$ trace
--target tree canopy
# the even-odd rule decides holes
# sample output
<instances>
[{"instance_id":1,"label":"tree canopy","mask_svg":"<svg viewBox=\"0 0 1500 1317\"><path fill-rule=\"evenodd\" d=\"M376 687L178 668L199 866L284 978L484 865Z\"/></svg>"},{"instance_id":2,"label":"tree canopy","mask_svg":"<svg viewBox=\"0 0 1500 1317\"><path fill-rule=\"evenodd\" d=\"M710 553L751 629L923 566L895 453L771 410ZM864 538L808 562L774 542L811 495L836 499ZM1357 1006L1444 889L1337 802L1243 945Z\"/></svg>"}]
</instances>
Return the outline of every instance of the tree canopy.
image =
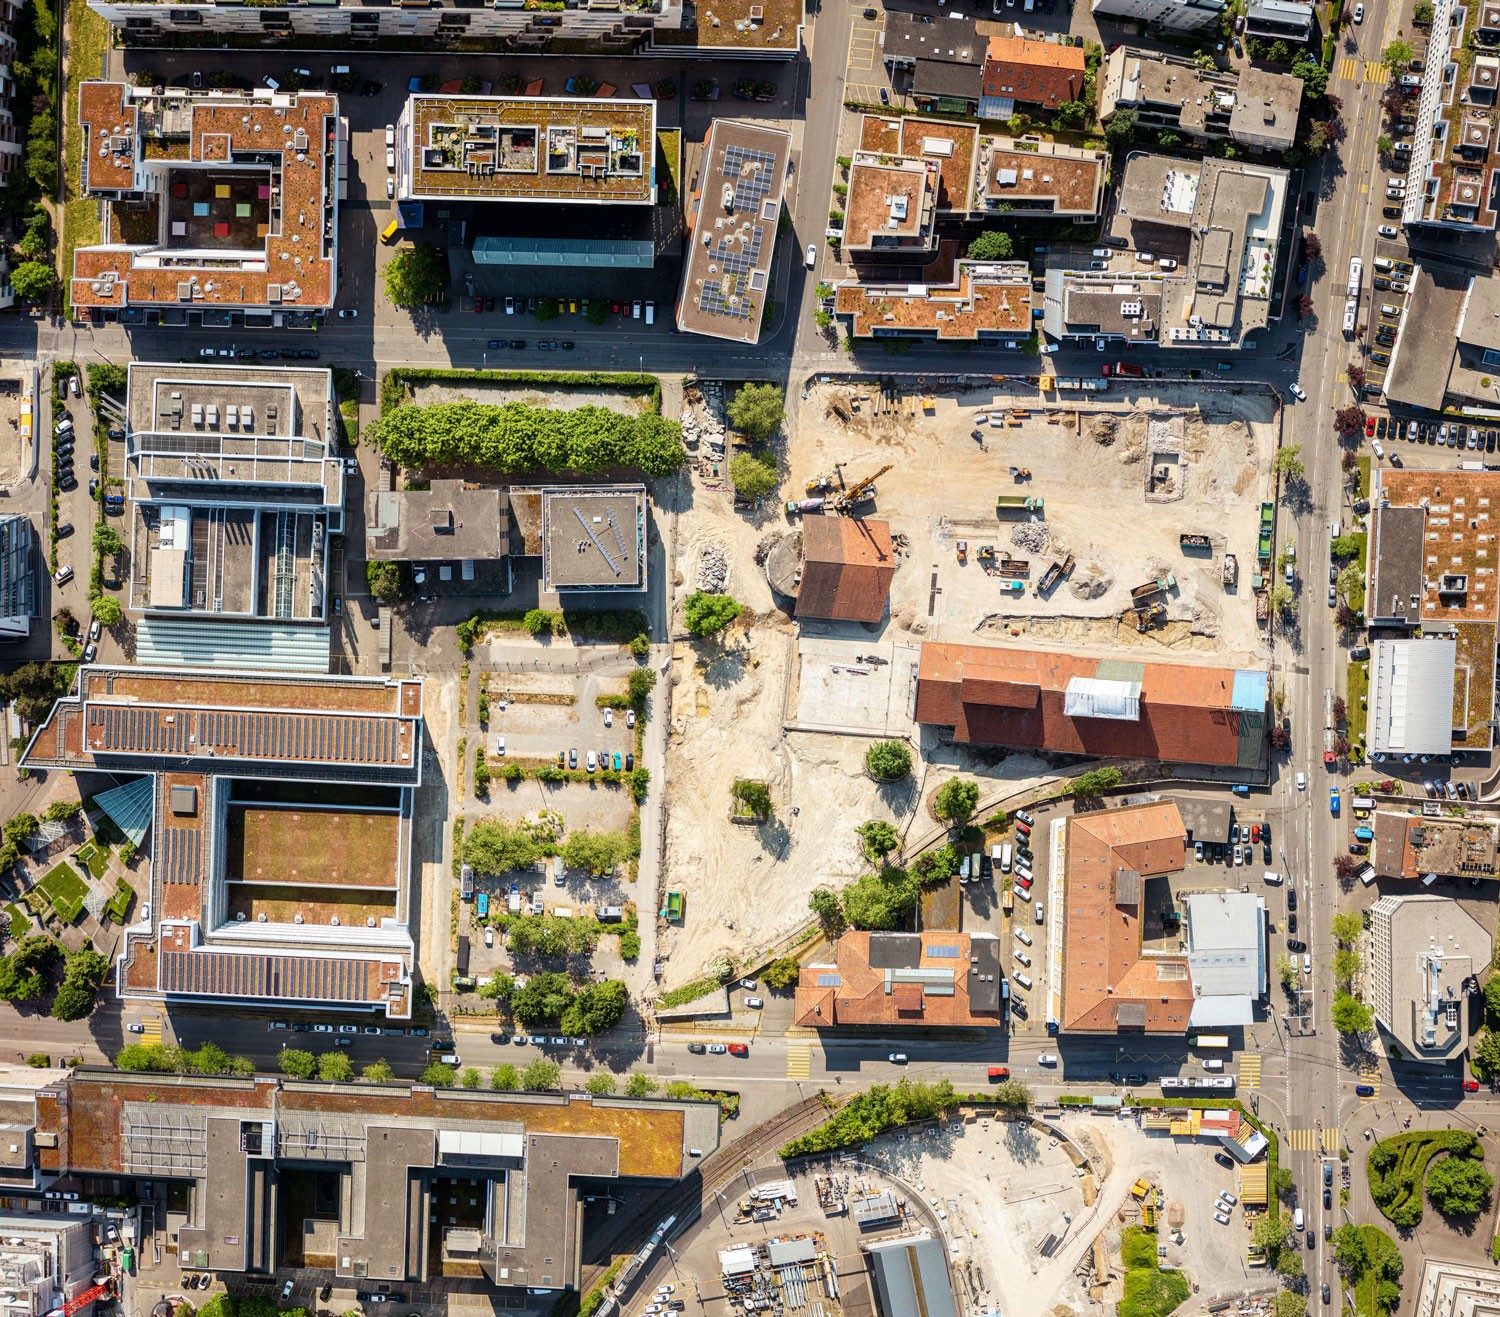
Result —
<instances>
[{"instance_id":1,"label":"tree canopy","mask_svg":"<svg viewBox=\"0 0 1500 1317\"><path fill-rule=\"evenodd\" d=\"M565 410L531 407L519 402L496 404L462 401L425 406L405 405L386 412L372 428L372 441L396 465L415 470L432 465L472 464L510 475L538 471L595 473L609 468L629 468L653 477L671 475L685 460L680 424L649 411L633 416L590 405Z\"/></svg>"},{"instance_id":2,"label":"tree canopy","mask_svg":"<svg viewBox=\"0 0 1500 1317\"><path fill-rule=\"evenodd\" d=\"M574 993L571 982L567 975L559 972L544 972L531 975L525 985L516 989L511 996L511 1009L516 1018L527 1027L557 1023L573 1001Z\"/></svg>"},{"instance_id":3,"label":"tree canopy","mask_svg":"<svg viewBox=\"0 0 1500 1317\"><path fill-rule=\"evenodd\" d=\"M442 252L435 246L423 243L408 247L401 247L387 263L383 272L386 297L394 305L403 309L412 309L439 299L445 288L447 277L446 261Z\"/></svg>"},{"instance_id":4,"label":"tree canopy","mask_svg":"<svg viewBox=\"0 0 1500 1317\"><path fill-rule=\"evenodd\" d=\"M888 930L896 927L916 904L921 886L908 870L895 866L886 866L875 872L866 874L842 890L841 899L844 916L853 927L869 930Z\"/></svg>"},{"instance_id":5,"label":"tree canopy","mask_svg":"<svg viewBox=\"0 0 1500 1317\"><path fill-rule=\"evenodd\" d=\"M978 803L979 787L976 781L954 777L944 784L937 793L933 803L934 814L941 820L960 825L968 821Z\"/></svg>"},{"instance_id":6,"label":"tree canopy","mask_svg":"<svg viewBox=\"0 0 1500 1317\"><path fill-rule=\"evenodd\" d=\"M109 959L86 945L67 955L64 965L64 976L53 1003L51 1014L56 1019L70 1021L82 1019L91 1014L96 1004L99 989L109 969Z\"/></svg>"},{"instance_id":7,"label":"tree canopy","mask_svg":"<svg viewBox=\"0 0 1500 1317\"><path fill-rule=\"evenodd\" d=\"M1436 1209L1445 1216L1470 1215L1479 1211L1485 1204L1493 1187L1493 1178L1484 1168L1480 1160L1454 1155L1440 1157L1431 1165L1426 1178L1427 1195Z\"/></svg>"},{"instance_id":8,"label":"tree canopy","mask_svg":"<svg viewBox=\"0 0 1500 1317\"><path fill-rule=\"evenodd\" d=\"M580 989L569 1006L563 1012L560 1023L562 1031L570 1036L589 1036L609 1030L619 1023L623 1016L627 1002L627 990L622 980L608 980L602 983L590 983Z\"/></svg>"},{"instance_id":9,"label":"tree canopy","mask_svg":"<svg viewBox=\"0 0 1500 1317\"><path fill-rule=\"evenodd\" d=\"M768 383L746 383L736 390L727 407L727 418L731 426L757 442L767 442L778 433L784 416L784 392L779 386Z\"/></svg>"},{"instance_id":10,"label":"tree canopy","mask_svg":"<svg viewBox=\"0 0 1500 1317\"><path fill-rule=\"evenodd\" d=\"M912 762L910 749L905 743L895 740L878 741L867 750L865 761L866 768L873 775L885 781L898 780L910 774Z\"/></svg>"},{"instance_id":11,"label":"tree canopy","mask_svg":"<svg viewBox=\"0 0 1500 1317\"><path fill-rule=\"evenodd\" d=\"M486 819L476 824L463 844L463 858L479 875L496 876L531 866L539 856L538 846L529 834L519 828L508 825L498 820Z\"/></svg>"},{"instance_id":12,"label":"tree canopy","mask_svg":"<svg viewBox=\"0 0 1500 1317\"><path fill-rule=\"evenodd\" d=\"M56 272L51 264L43 260L28 260L20 263L13 267L10 278L13 291L17 297L30 300L43 301L53 292L57 285Z\"/></svg>"},{"instance_id":13,"label":"tree canopy","mask_svg":"<svg viewBox=\"0 0 1500 1317\"><path fill-rule=\"evenodd\" d=\"M746 453L739 453L731 459L729 470L730 479L737 494L746 499L759 499L775 491L780 483L780 475L774 463L761 457Z\"/></svg>"},{"instance_id":14,"label":"tree canopy","mask_svg":"<svg viewBox=\"0 0 1500 1317\"><path fill-rule=\"evenodd\" d=\"M743 612L743 606L729 595L711 593L699 590L695 592L686 599L684 607L685 624L692 634L699 637L708 637L724 629Z\"/></svg>"},{"instance_id":15,"label":"tree canopy","mask_svg":"<svg viewBox=\"0 0 1500 1317\"><path fill-rule=\"evenodd\" d=\"M970 260L988 261L1009 259L1013 256L1014 245L1010 234L998 229L991 229L980 233L970 244L966 255Z\"/></svg>"},{"instance_id":16,"label":"tree canopy","mask_svg":"<svg viewBox=\"0 0 1500 1317\"><path fill-rule=\"evenodd\" d=\"M1332 1020L1335 1027L1340 1033L1355 1035L1367 1034L1373 1031L1374 1023L1372 1010L1357 998L1346 992L1336 992L1332 1007Z\"/></svg>"},{"instance_id":17,"label":"tree canopy","mask_svg":"<svg viewBox=\"0 0 1500 1317\"><path fill-rule=\"evenodd\" d=\"M854 829L860 838L866 857L873 862L879 862L885 856L896 849L899 843L899 836L893 824L884 820L870 820Z\"/></svg>"}]
</instances>

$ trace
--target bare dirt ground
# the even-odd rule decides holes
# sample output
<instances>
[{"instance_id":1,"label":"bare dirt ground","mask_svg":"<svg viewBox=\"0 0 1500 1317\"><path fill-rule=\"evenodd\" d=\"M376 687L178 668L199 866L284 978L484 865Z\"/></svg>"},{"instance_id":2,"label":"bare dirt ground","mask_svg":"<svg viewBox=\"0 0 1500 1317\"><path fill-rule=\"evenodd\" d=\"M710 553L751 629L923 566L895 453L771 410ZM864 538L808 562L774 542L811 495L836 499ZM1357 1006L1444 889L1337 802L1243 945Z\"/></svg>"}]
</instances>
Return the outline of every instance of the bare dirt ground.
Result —
<instances>
[{"instance_id":1,"label":"bare dirt ground","mask_svg":"<svg viewBox=\"0 0 1500 1317\"><path fill-rule=\"evenodd\" d=\"M496 405L518 401L532 408L569 409L585 406L597 406L628 416L638 416L646 405L643 399L607 389L544 387L529 383L512 385L498 379L488 383L471 381L420 384L414 391L414 402L419 405L470 401ZM508 364L502 360L493 368L502 369ZM505 353L492 353L499 358Z\"/></svg>"},{"instance_id":2,"label":"bare dirt ground","mask_svg":"<svg viewBox=\"0 0 1500 1317\"><path fill-rule=\"evenodd\" d=\"M1197 395L1214 413L1112 410L1105 418L1059 409L1056 424L1032 415L1018 428L985 426L985 450L968 434L990 395L936 396L932 415L910 404L899 413L875 415L868 397L847 427L829 410L835 400L849 412L849 390L817 385L800 408L782 490L753 511L737 511L705 444L677 528L673 597L679 626L681 601L696 588L723 589L747 607L719 648L678 645L673 663L664 884L686 892L685 922L663 934L666 989L695 978L717 955L758 956L806 921L807 894L820 884L838 888L867 870L853 827L869 818L889 819L916 840L933 830L923 801L954 772L979 773L985 798L1045 781L1049 770L1031 756L972 755L919 735L923 757L912 780L881 789L862 773L868 736L787 731L786 722L811 721L810 706L833 712L853 694L827 676L841 646L852 664L859 655L934 639L1020 644L1229 664L1251 664L1261 654L1249 582L1276 418L1255 396ZM880 471L876 510L909 546L898 552L890 611L882 625L792 622L776 603L761 564L772 540L797 531L781 500L802 496L807 480L832 474L837 461L848 484ZM1176 577L1165 624L1141 636L1128 612L1129 588L1168 571ZM902 680L888 671L870 686L867 716L848 715L850 728L901 735L907 708L890 693ZM985 544L1032 561L1028 593L1012 603L977 563L978 547ZM770 783L776 815L760 828L729 822L729 788L741 776ZM1045 520L997 520L994 495L1017 490L1045 497ZM1047 563L1070 552L1077 558L1072 578L1041 600L1033 590ZM1016 527L1046 531L1046 549L1023 554L1008 538ZM1213 555L1185 556L1177 539L1182 531L1210 535ZM1220 569L1226 548L1239 558L1241 591L1226 595ZM1147 497L1148 446L1169 476ZM1010 464L1030 467L1030 481L1012 481ZM953 546L967 539L969 563L960 567Z\"/></svg>"}]
</instances>

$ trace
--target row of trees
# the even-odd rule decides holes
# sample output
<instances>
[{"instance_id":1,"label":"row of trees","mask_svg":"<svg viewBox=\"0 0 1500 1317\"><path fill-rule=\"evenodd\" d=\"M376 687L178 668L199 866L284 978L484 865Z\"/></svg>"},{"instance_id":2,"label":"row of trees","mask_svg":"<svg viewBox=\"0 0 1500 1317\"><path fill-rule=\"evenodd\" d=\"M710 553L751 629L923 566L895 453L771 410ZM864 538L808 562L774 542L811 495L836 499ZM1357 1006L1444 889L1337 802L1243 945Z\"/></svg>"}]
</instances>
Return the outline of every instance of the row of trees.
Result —
<instances>
[{"instance_id":1,"label":"row of trees","mask_svg":"<svg viewBox=\"0 0 1500 1317\"><path fill-rule=\"evenodd\" d=\"M559 846L539 830L488 819L476 824L463 843L463 859L478 874L492 877L532 867L542 857L559 854L568 867L583 869L594 875L606 875L635 855L637 843L627 833L574 831Z\"/></svg>"},{"instance_id":2,"label":"row of trees","mask_svg":"<svg viewBox=\"0 0 1500 1317\"><path fill-rule=\"evenodd\" d=\"M255 1075L254 1062L246 1057L230 1055L216 1044L208 1042L195 1050L165 1043L134 1043L125 1045L115 1056L114 1064L117 1069L129 1072L191 1074L216 1076L225 1075L247 1077Z\"/></svg>"},{"instance_id":3,"label":"row of trees","mask_svg":"<svg viewBox=\"0 0 1500 1317\"><path fill-rule=\"evenodd\" d=\"M546 470L592 473L614 468L631 468L653 477L672 475L685 460L680 424L651 411L633 417L593 405L561 411L529 407L522 403L486 404L465 401L422 406L406 405L387 412L374 426L372 439L390 461L409 470L438 465L473 464L512 474Z\"/></svg>"},{"instance_id":4,"label":"row of trees","mask_svg":"<svg viewBox=\"0 0 1500 1317\"><path fill-rule=\"evenodd\" d=\"M350 1082L355 1078L354 1066L347 1052L336 1049L316 1055L304 1049L283 1047L278 1055L278 1067L285 1074L293 1078L304 1080L318 1079L327 1082ZM391 1081L393 1074L391 1066L382 1058L363 1067L360 1076L367 1080L383 1082Z\"/></svg>"},{"instance_id":5,"label":"row of trees","mask_svg":"<svg viewBox=\"0 0 1500 1317\"><path fill-rule=\"evenodd\" d=\"M527 1028L556 1027L571 1037L591 1036L615 1027L623 1017L628 1000L626 988L621 980L607 980L576 987L567 974L554 970L530 975L523 984L507 975L495 975L484 994L505 1003L516 1021Z\"/></svg>"},{"instance_id":6,"label":"row of trees","mask_svg":"<svg viewBox=\"0 0 1500 1317\"><path fill-rule=\"evenodd\" d=\"M780 1148L781 1157L790 1158L836 1150L863 1143L892 1128L937 1116L957 1106L961 1100L948 1080L929 1083L902 1078L895 1086L878 1084L849 1100L828 1120ZM1021 1081L1007 1080L988 1092L987 1097L1005 1110L1018 1114L1030 1110L1031 1092Z\"/></svg>"}]
</instances>

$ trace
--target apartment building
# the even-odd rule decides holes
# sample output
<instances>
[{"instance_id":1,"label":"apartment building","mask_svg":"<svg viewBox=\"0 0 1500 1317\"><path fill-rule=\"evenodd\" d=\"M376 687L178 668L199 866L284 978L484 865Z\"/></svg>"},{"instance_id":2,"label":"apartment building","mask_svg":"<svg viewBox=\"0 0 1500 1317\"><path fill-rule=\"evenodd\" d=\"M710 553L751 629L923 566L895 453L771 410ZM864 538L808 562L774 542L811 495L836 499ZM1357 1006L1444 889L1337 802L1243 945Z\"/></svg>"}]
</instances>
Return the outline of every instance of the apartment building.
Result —
<instances>
[{"instance_id":1,"label":"apartment building","mask_svg":"<svg viewBox=\"0 0 1500 1317\"><path fill-rule=\"evenodd\" d=\"M312 327L337 295L339 159L348 134L334 95L322 93L198 93L89 80L80 87L78 110L83 141L81 184L84 195L103 201L103 242L74 251L71 302L82 314L127 323L228 328L239 323L267 328Z\"/></svg>"},{"instance_id":2,"label":"apartment building","mask_svg":"<svg viewBox=\"0 0 1500 1317\"><path fill-rule=\"evenodd\" d=\"M1378 1026L1400 1046L1404 1058L1419 1063L1442 1065L1459 1059L1469 1042L1472 1010L1482 1007L1482 998L1470 991L1465 981L1488 971L1493 940L1460 903L1446 896L1423 895L1382 896L1370 909L1367 939L1367 992Z\"/></svg>"},{"instance_id":3,"label":"apartment building","mask_svg":"<svg viewBox=\"0 0 1500 1317\"><path fill-rule=\"evenodd\" d=\"M982 71L980 116L987 119L1007 119L1018 110L1050 114L1065 102L1083 100L1086 58L1082 46L1018 36L991 36L986 48Z\"/></svg>"},{"instance_id":4,"label":"apartment building","mask_svg":"<svg viewBox=\"0 0 1500 1317\"><path fill-rule=\"evenodd\" d=\"M1218 27L1227 0L1093 0L1091 11L1096 18L1103 17L1114 20L1132 20L1145 23L1148 28L1172 35L1187 35Z\"/></svg>"}]
</instances>

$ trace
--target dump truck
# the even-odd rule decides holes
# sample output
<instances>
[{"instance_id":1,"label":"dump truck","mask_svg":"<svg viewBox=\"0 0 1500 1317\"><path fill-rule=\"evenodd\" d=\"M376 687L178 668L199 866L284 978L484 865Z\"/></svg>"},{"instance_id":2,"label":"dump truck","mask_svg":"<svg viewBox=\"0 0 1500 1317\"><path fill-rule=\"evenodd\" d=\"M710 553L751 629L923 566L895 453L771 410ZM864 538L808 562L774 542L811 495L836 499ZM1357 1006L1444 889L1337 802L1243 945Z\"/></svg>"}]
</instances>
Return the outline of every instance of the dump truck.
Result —
<instances>
[{"instance_id":1,"label":"dump truck","mask_svg":"<svg viewBox=\"0 0 1500 1317\"><path fill-rule=\"evenodd\" d=\"M1061 562L1054 561L1046 570L1036 587L1036 595L1041 596L1045 595L1055 588L1057 584L1071 573L1075 564L1074 555L1069 554L1065 560Z\"/></svg>"},{"instance_id":2,"label":"dump truck","mask_svg":"<svg viewBox=\"0 0 1500 1317\"><path fill-rule=\"evenodd\" d=\"M1026 579L1030 577L1030 564L1029 560L1003 556L1000 561L998 570L1001 576L1009 578Z\"/></svg>"},{"instance_id":3,"label":"dump truck","mask_svg":"<svg viewBox=\"0 0 1500 1317\"><path fill-rule=\"evenodd\" d=\"M1131 599L1138 604L1158 594L1168 592L1176 586L1175 576L1169 574L1164 577L1156 578L1131 590Z\"/></svg>"},{"instance_id":4,"label":"dump truck","mask_svg":"<svg viewBox=\"0 0 1500 1317\"><path fill-rule=\"evenodd\" d=\"M1024 596L1025 583L1018 579L1006 579L1001 582L1000 586L1001 592L1016 597Z\"/></svg>"},{"instance_id":5,"label":"dump truck","mask_svg":"<svg viewBox=\"0 0 1500 1317\"><path fill-rule=\"evenodd\" d=\"M1261 506L1261 513L1257 555L1259 560L1263 562L1269 561L1272 555L1272 547L1274 523L1274 505L1270 502L1263 502Z\"/></svg>"},{"instance_id":6,"label":"dump truck","mask_svg":"<svg viewBox=\"0 0 1500 1317\"><path fill-rule=\"evenodd\" d=\"M1226 554L1223 563L1223 580L1226 588L1233 588L1237 582L1238 570L1237 557L1233 554Z\"/></svg>"},{"instance_id":7,"label":"dump truck","mask_svg":"<svg viewBox=\"0 0 1500 1317\"><path fill-rule=\"evenodd\" d=\"M1143 378L1147 373L1142 366L1122 361L1115 363L1114 371L1117 376L1125 376L1135 378Z\"/></svg>"},{"instance_id":8,"label":"dump truck","mask_svg":"<svg viewBox=\"0 0 1500 1317\"><path fill-rule=\"evenodd\" d=\"M1027 494L1001 494L997 495L996 502L997 515L1002 516L1017 512L1040 513L1044 510L1044 498Z\"/></svg>"}]
</instances>

